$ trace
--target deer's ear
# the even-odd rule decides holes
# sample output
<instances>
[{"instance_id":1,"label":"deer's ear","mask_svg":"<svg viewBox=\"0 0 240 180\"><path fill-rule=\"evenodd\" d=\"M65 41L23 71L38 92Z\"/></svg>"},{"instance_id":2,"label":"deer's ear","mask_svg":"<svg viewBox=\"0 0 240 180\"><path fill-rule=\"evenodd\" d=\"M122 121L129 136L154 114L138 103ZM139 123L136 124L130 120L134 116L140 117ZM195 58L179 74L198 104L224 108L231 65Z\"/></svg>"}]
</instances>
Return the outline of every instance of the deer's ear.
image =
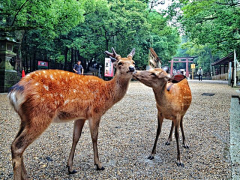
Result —
<instances>
[{"instance_id":1,"label":"deer's ear","mask_svg":"<svg viewBox=\"0 0 240 180\"><path fill-rule=\"evenodd\" d=\"M163 72L159 72L155 73L159 79L165 79L167 82L169 78L168 74L162 71Z\"/></svg>"}]
</instances>

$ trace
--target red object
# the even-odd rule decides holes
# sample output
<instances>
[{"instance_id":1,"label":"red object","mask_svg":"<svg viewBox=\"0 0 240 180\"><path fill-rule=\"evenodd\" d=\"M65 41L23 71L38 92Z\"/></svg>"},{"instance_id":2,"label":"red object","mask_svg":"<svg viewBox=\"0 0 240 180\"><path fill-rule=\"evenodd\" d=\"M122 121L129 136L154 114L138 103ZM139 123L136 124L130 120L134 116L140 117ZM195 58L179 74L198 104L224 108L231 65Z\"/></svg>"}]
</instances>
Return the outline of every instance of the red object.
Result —
<instances>
[{"instance_id":1,"label":"red object","mask_svg":"<svg viewBox=\"0 0 240 180\"><path fill-rule=\"evenodd\" d=\"M22 71L22 77L26 76L25 75L25 71L23 69Z\"/></svg>"},{"instance_id":2,"label":"red object","mask_svg":"<svg viewBox=\"0 0 240 180\"><path fill-rule=\"evenodd\" d=\"M171 77L173 74L173 63L186 63L186 77L189 77L188 64L190 62L194 62L192 61L188 61L194 59L194 57L175 57L170 61L168 62L171 62L171 66L170 73ZM186 61L181 61L184 60Z\"/></svg>"}]
</instances>

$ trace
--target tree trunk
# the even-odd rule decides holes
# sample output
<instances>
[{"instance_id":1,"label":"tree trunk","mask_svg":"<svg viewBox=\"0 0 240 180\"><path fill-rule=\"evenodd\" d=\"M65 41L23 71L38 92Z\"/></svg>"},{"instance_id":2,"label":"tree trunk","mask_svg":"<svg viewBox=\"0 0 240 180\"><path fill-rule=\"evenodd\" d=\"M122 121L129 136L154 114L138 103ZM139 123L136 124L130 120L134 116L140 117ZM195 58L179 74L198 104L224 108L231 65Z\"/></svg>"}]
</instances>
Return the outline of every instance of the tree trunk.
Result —
<instances>
[{"instance_id":1,"label":"tree trunk","mask_svg":"<svg viewBox=\"0 0 240 180\"><path fill-rule=\"evenodd\" d=\"M67 70L67 59L68 51L68 47L66 47L65 50L65 57L64 70Z\"/></svg>"},{"instance_id":2,"label":"tree trunk","mask_svg":"<svg viewBox=\"0 0 240 180\"><path fill-rule=\"evenodd\" d=\"M25 59L26 60L25 64L26 70L25 68L26 73L29 73L28 58L28 56L26 56Z\"/></svg>"},{"instance_id":3,"label":"tree trunk","mask_svg":"<svg viewBox=\"0 0 240 180\"><path fill-rule=\"evenodd\" d=\"M74 64L74 50L75 49L71 48L71 68L73 68ZM70 71L70 66L69 69Z\"/></svg>"},{"instance_id":4,"label":"tree trunk","mask_svg":"<svg viewBox=\"0 0 240 180\"><path fill-rule=\"evenodd\" d=\"M37 70L36 69L36 51L34 51L33 58L33 71Z\"/></svg>"}]
</instances>

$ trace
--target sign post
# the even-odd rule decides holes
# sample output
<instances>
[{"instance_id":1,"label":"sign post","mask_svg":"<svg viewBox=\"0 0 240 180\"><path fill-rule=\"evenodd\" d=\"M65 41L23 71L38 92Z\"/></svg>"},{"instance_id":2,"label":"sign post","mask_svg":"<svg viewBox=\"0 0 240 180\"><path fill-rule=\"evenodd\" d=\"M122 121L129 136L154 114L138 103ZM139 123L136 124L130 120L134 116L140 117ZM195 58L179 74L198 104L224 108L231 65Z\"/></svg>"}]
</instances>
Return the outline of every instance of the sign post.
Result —
<instances>
[{"instance_id":1,"label":"sign post","mask_svg":"<svg viewBox=\"0 0 240 180\"><path fill-rule=\"evenodd\" d=\"M193 73L195 69L195 64L191 64L192 74L192 81L193 79Z\"/></svg>"},{"instance_id":2,"label":"sign post","mask_svg":"<svg viewBox=\"0 0 240 180\"><path fill-rule=\"evenodd\" d=\"M104 76L107 77L113 77L113 63L112 63L110 58L105 58L105 67Z\"/></svg>"}]
</instances>

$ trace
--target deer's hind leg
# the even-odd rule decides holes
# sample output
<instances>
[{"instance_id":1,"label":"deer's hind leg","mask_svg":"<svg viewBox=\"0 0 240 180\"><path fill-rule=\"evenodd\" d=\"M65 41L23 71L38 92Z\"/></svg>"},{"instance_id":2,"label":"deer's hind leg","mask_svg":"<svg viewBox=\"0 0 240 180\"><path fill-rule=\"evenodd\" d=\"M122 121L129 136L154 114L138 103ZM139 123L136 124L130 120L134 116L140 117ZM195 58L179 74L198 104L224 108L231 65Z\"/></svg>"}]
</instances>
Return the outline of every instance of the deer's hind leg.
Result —
<instances>
[{"instance_id":1,"label":"deer's hind leg","mask_svg":"<svg viewBox=\"0 0 240 180\"><path fill-rule=\"evenodd\" d=\"M98 132L100 120L102 118L98 117L100 118L94 118L89 120L89 123L91 134L93 146L94 158L94 163L97 167L97 170L102 170L106 169L101 165L101 163L99 159L97 144L98 136Z\"/></svg>"},{"instance_id":2,"label":"deer's hind leg","mask_svg":"<svg viewBox=\"0 0 240 180\"><path fill-rule=\"evenodd\" d=\"M37 137L41 135L43 131L47 128L51 121L50 119L47 123L38 123L38 119L36 118L34 118L34 119L26 121L22 121L19 132L18 133L11 146L12 158L12 162L14 174L14 179L16 180L27 179L27 173L23 160L23 154L25 150Z\"/></svg>"},{"instance_id":3,"label":"deer's hind leg","mask_svg":"<svg viewBox=\"0 0 240 180\"><path fill-rule=\"evenodd\" d=\"M189 147L186 142L184 131L183 126L183 116L181 117L180 126L182 134L183 142L183 147L187 149L189 148Z\"/></svg>"},{"instance_id":4,"label":"deer's hind leg","mask_svg":"<svg viewBox=\"0 0 240 180\"><path fill-rule=\"evenodd\" d=\"M177 147L177 166L181 166L184 167L184 165L181 161L180 151L179 144L179 128L181 120L181 116L179 115L177 115L175 122L174 120L175 131L175 135Z\"/></svg>"},{"instance_id":5,"label":"deer's hind leg","mask_svg":"<svg viewBox=\"0 0 240 180\"><path fill-rule=\"evenodd\" d=\"M82 131L83 125L84 127L85 120L83 120L79 119L81 120L76 120L74 123L73 138L72 146L68 161L68 164L67 165L69 174L73 174L77 172L76 170L72 170L73 162L74 154L76 147L77 144L80 138Z\"/></svg>"}]
</instances>

